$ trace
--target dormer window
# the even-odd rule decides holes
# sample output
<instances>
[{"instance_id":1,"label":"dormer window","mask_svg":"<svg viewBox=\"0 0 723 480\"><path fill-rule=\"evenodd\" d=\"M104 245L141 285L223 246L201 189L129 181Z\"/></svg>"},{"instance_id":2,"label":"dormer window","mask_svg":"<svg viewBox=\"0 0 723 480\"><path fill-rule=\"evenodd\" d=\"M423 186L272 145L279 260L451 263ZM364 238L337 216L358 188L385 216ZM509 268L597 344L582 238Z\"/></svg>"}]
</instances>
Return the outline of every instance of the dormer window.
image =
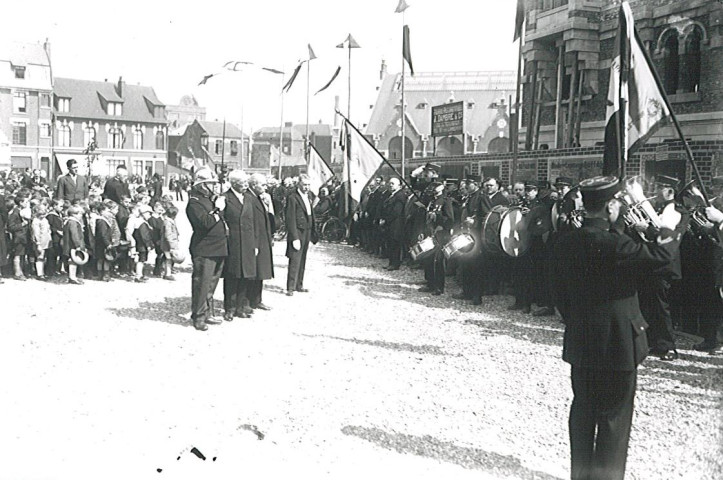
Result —
<instances>
[{"instance_id":1,"label":"dormer window","mask_svg":"<svg viewBox=\"0 0 723 480\"><path fill-rule=\"evenodd\" d=\"M110 115L117 116L121 116L122 114L122 104L118 102L108 102L107 107L107 114Z\"/></svg>"},{"instance_id":2,"label":"dormer window","mask_svg":"<svg viewBox=\"0 0 723 480\"><path fill-rule=\"evenodd\" d=\"M57 111L59 112L66 113L70 111L70 98L68 98L58 97L56 101L57 101Z\"/></svg>"},{"instance_id":3,"label":"dormer window","mask_svg":"<svg viewBox=\"0 0 723 480\"><path fill-rule=\"evenodd\" d=\"M14 74L16 79L25 79L26 71L26 67L24 66L15 66L14 69Z\"/></svg>"},{"instance_id":4,"label":"dormer window","mask_svg":"<svg viewBox=\"0 0 723 480\"><path fill-rule=\"evenodd\" d=\"M416 108L419 109L425 109L430 105L425 101L423 101L418 104Z\"/></svg>"},{"instance_id":5,"label":"dormer window","mask_svg":"<svg viewBox=\"0 0 723 480\"><path fill-rule=\"evenodd\" d=\"M467 108L470 109L474 108L475 105L475 101L473 100L469 100L467 103Z\"/></svg>"}]
</instances>

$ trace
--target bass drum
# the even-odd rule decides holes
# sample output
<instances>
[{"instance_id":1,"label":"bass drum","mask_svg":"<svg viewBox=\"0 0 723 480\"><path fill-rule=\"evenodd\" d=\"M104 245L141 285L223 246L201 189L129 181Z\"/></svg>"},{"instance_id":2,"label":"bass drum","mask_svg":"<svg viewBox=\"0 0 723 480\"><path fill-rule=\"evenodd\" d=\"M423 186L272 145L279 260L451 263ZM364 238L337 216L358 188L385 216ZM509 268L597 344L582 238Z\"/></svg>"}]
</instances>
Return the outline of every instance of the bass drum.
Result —
<instances>
[{"instance_id":1,"label":"bass drum","mask_svg":"<svg viewBox=\"0 0 723 480\"><path fill-rule=\"evenodd\" d=\"M490 253L498 255L507 255L511 257L519 257L525 254L529 248L530 244L530 240L526 225L526 221L522 213L522 208L515 206L516 207L495 206L485 218L482 233L482 248Z\"/></svg>"},{"instance_id":2,"label":"bass drum","mask_svg":"<svg viewBox=\"0 0 723 480\"><path fill-rule=\"evenodd\" d=\"M475 246L475 239L470 233L460 233L451 238L451 239L443 248L443 253L446 259L450 259L460 255L470 254Z\"/></svg>"}]
</instances>

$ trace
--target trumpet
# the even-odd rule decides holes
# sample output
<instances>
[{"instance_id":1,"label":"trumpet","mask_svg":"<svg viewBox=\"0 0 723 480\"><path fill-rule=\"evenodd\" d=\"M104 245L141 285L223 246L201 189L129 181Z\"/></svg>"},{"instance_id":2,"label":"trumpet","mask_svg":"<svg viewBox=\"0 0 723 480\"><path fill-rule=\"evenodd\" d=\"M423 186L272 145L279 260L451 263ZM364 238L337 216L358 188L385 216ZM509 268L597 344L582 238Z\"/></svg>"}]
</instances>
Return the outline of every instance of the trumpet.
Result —
<instances>
[{"instance_id":1,"label":"trumpet","mask_svg":"<svg viewBox=\"0 0 723 480\"><path fill-rule=\"evenodd\" d=\"M625 225L630 229L635 231L642 240L649 243L656 240L653 238L649 238L646 232L638 232L634 230L634 226L641 223L645 223L653 226L657 228L661 226L659 217L653 206L650 202L651 197L649 198L645 196L642 185L637 176L625 181L625 188L614 197L626 205L627 210L624 216Z\"/></svg>"},{"instance_id":2,"label":"trumpet","mask_svg":"<svg viewBox=\"0 0 723 480\"><path fill-rule=\"evenodd\" d=\"M706 215L705 210L706 205L705 198L696 185L692 181L681 191L680 196L683 200L683 202L689 204L688 209L690 213L690 220L688 225L688 229L692 234L701 239L705 239L717 244L720 240L716 232L715 225L709 221ZM711 202L719 197L714 197L708 200Z\"/></svg>"}]
</instances>

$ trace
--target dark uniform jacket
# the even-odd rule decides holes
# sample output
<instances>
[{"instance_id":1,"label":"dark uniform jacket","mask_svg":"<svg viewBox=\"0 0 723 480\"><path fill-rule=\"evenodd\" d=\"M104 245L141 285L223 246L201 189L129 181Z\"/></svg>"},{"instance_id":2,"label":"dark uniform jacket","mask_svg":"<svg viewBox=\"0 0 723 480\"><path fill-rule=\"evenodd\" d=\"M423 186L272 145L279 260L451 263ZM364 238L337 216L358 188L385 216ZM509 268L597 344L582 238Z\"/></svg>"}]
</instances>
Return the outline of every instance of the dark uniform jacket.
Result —
<instances>
[{"instance_id":1,"label":"dark uniform jacket","mask_svg":"<svg viewBox=\"0 0 723 480\"><path fill-rule=\"evenodd\" d=\"M480 207L479 212L476 216L481 217L479 221L483 221L484 219L494 207L499 206L509 206L510 202L508 198L503 195L499 190L493 195L491 197L483 193L480 193Z\"/></svg>"},{"instance_id":2,"label":"dark uniform jacket","mask_svg":"<svg viewBox=\"0 0 723 480\"><path fill-rule=\"evenodd\" d=\"M303 240L305 238L306 232L310 233L311 242L316 243L315 218L313 210L311 208L311 214L307 214L306 208L300 193L297 189L287 197L286 210L287 246L286 254L288 257L293 248L291 243L295 240ZM312 202L309 198L309 206Z\"/></svg>"},{"instance_id":3,"label":"dark uniform jacket","mask_svg":"<svg viewBox=\"0 0 723 480\"><path fill-rule=\"evenodd\" d=\"M446 244L450 237L450 230L454 222L454 214L451 200L443 193L440 197L432 199L429 204L427 210L427 228L429 232L433 234L438 244L442 245Z\"/></svg>"},{"instance_id":4,"label":"dark uniform jacket","mask_svg":"<svg viewBox=\"0 0 723 480\"><path fill-rule=\"evenodd\" d=\"M30 222L21 216L20 212L20 208L16 206L11 212L8 217L7 224L7 230L12 239L12 245L18 246L19 245L28 245L30 242Z\"/></svg>"},{"instance_id":5,"label":"dark uniform jacket","mask_svg":"<svg viewBox=\"0 0 723 480\"><path fill-rule=\"evenodd\" d=\"M253 208L254 196L247 191L242 194L243 206L234 191L230 190L225 193L226 201L226 206L223 214L229 229L228 246L228 256L224 265L224 278L256 278L256 259L255 250L259 239L254 227L254 217Z\"/></svg>"},{"instance_id":6,"label":"dark uniform jacket","mask_svg":"<svg viewBox=\"0 0 723 480\"><path fill-rule=\"evenodd\" d=\"M76 200L82 200L89 197L89 185L86 177L77 174L74 179L71 175L63 175L57 181L55 198L72 202Z\"/></svg>"},{"instance_id":7,"label":"dark uniform jacket","mask_svg":"<svg viewBox=\"0 0 723 480\"><path fill-rule=\"evenodd\" d=\"M216 212L214 203L211 198L197 189L193 189L189 196L186 213L193 230L189 249L192 257L226 257L228 253L227 244L227 227L220 213Z\"/></svg>"},{"instance_id":8,"label":"dark uniform jacket","mask_svg":"<svg viewBox=\"0 0 723 480\"><path fill-rule=\"evenodd\" d=\"M555 304L562 315L565 328L563 347L563 360L578 367L605 370L632 371L647 356L648 348L645 331L647 327L639 308L636 284L640 274L652 271L670 260L670 252L653 244L649 246L636 242L626 235L609 231L609 223L604 219L586 218L581 229L572 231L561 236L554 249Z\"/></svg>"},{"instance_id":9,"label":"dark uniform jacket","mask_svg":"<svg viewBox=\"0 0 723 480\"><path fill-rule=\"evenodd\" d=\"M682 276L680 246L683 236L686 232L688 227L690 216L689 212L681 205L677 204L673 199L665 202L656 212L660 215L669 204L674 204L675 210L681 215L681 219L675 229L670 234L671 241L665 244L663 247L669 250L672 258L667 264L657 269L654 273L669 280L680 280Z\"/></svg>"},{"instance_id":10,"label":"dark uniform jacket","mask_svg":"<svg viewBox=\"0 0 723 480\"><path fill-rule=\"evenodd\" d=\"M118 178L114 177L106 181L103 193L102 195L103 199L108 199L112 200L120 205L122 195L130 197L130 192L128 184L119 180Z\"/></svg>"},{"instance_id":11,"label":"dark uniform jacket","mask_svg":"<svg viewBox=\"0 0 723 480\"><path fill-rule=\"evenodd\" d=\"M405 212L405 208L407 201L407 197L403 190L401 189L388 198L384 202L382 218L385 220L385 227L391 238L397 241L402 241L404 236Z\"/></svg>"},{"instance_id":12,"label":"dark uniform jacket","mask_svg":"<svg viewBox=\"0 0 723 480\"><path fill-rule=\"evenodd\" d=\"M273 242L269 217L262 200L254 193L249 192L245 199L248 198L250 203L253 207L254 229L257 240L256 249L257 247L259 252L256 258L256 275L255 280L267 280L273 278L274 274L272 252L272 242Z\"/></svg>"}]
</instances>

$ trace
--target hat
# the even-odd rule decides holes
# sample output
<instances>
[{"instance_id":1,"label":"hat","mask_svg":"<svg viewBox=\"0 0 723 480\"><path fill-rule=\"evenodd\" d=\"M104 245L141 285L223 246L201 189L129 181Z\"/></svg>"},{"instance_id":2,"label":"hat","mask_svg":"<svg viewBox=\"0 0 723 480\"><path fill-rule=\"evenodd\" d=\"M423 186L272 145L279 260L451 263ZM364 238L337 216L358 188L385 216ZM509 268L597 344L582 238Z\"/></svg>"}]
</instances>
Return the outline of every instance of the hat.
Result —
<instances>
[{"instance_id":1,"label":"hat","mask_svg":"<svg viewBox=\"0 0 723 480\"><path fill-rule=\"evenodd\" d=\"M711 186L718 187L723 187L723 176L716 176L718 177L713 177L711 181Z\"/></svg>"},{"instance_id":2,"label":"hat","mask_svg":"<svg viewBox=\"0 0 723 480\"><path fill-rule=\"evenodd\" d=\"M557 177L555 181L555 186L572 186L572 182L573 182L572 178L568 177Z\"/></svg>"},{"instance_id":3,"label":"hat","mask_svg":"<svg viewBox=\"0 0 723 480\"><path fill-rule=\"evenodd\" d=\"M525 189L538 189L538 183L535 181L531 180L527 180L526 182L525 180Z\"/></svg>"},{"instance_id":4,"label":"hat","mask_svg":"<svg viewBox=\"0 0 723 480\"><path fill-rule=\"evenodd\" d=\"M116 247L112 246L108 246L110 247L107 247L104 253L104 258L108 261L115 261L118 257L118 253Z\"/></svg>"},{"instance_id":5,"label":"hat","mask_svg":"<svg viewBox=\"0 0 723 480\"><path fill-rule=\"evenodd\" d=\"M618 178L614 176L598 176L586 179L580 182L580 190L583 197L583 201L586 205L606 201L612 199L619 190L620 186L620 182Z\"/></svg>"},{"instance_id":6,"label":"hat","mask_svg":"<svg viewBox=\"0 0 723 480\"><path fill-rule=\"evenodd\" d=\"M211 169L207 167L203 167L196 172L194 181L193 186L196 186L203 183L218 183L215 175Z\"/></svg>"},{"instance_id":7,"label":"hat","mask_svg":"<svg viewBox=\"0 0 723 480\"><path fill-rule=\"evenodd\" d=\"M141 204L140 206L139 204L139 212L141 215L145 213L151 213L154 211L153 210L150 206L145 204Z\"/></svg>"},{"instance_id":8,"label":"hat","mask_svg":"<svg viewBox=\"0 0 723 480\"><path fill-rule=\"evenodd\" d=\"M439 173L441 169L441 166L437 164L431 163L427 163L424 168L426 169L424 170L432 171L436 173Z\"/></svg>"},{"instance_id":9,"label":"hat","mask_svg":"<svg viewBox=\"0 0 723 480\"><path fill-rule=\"evenodd\" d=\"M481 177L478 175L467 175L465 179L466 179L467 182L470 182L481 183Z\"/></svg>"},{"instance_id":10,"label":"hat","mask_svg":"<svg viewBox=\"0 0 723 480\"><path fill-rule=\"evenodd\" d=\"M89 256L87 252L82 250L76 249L75 248L70 250L70 258L75 265L81 266L86 264L89 260Z\"/></svg>"},{"instance_id":11,"label":"hat","mask_svg":"<svg viewBox=\"0 0 723 480\"><path fill-rule=\"evenodd\" d=\"M655 184L676 189L680 185L680 180L674 177L663 175L655 175Z\"/></svg>"},{"instance_id":12,"label":"hat","mask_svg":"<svg viewBox=\"0 0 723 480\"><path fill-rule=\"evenodd\" d=\"M185 255L182 250L178 249L174 249L170 251L171 257L172 262L178 264L183 263L185 260Z\"/></svg>"}]
</instances>

